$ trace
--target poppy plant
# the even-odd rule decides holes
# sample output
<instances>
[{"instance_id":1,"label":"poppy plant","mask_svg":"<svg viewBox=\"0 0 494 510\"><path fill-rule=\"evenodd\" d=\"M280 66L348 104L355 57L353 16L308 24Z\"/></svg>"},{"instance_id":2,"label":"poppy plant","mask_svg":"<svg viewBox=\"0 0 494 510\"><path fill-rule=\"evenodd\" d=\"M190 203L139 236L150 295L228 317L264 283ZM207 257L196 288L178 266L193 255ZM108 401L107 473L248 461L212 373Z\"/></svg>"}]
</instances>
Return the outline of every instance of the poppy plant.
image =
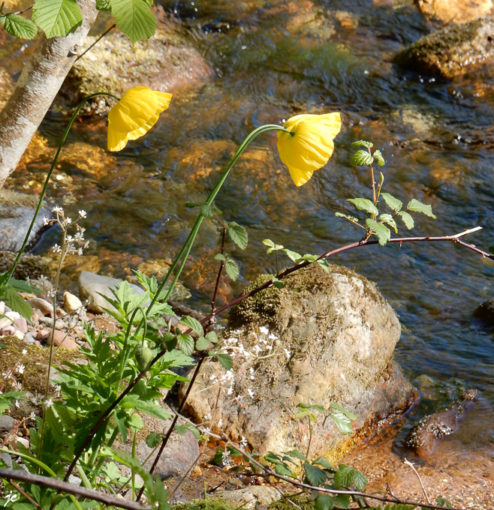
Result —
<instances>
[{"instance_id":1,"label":"poppy plant","mask_svg":"<svg viewBox=\"0 0 494 510\"><path fill-rule=\"evenodd\" d=\"M313 172L323 167L332 155L334 150L333 140L341 129L341 119L339 111L322 115L310 114L303 114L292 117L285 122L284 126L286 130L278 132L277 148L282 161L288 168L291 176L296 186L300 186L306 183L312 176Z\"/></svg>"},{"instance_id":2,"label":"poppy plant","mask_svg":"<svg viewBox=\"0 0 494 510\"><path fill-rule=\"evenodd\" d=\"M161 113L168 108L172 95L168 93L153 90L148 87L141 86L137 86L128 90L119 101L110 111L108 117L108 129L107 146L109 151L119 151L123 149L129 140L135 140L146 134L154 125L157 121Z\"/></svg>"}]
</instances>

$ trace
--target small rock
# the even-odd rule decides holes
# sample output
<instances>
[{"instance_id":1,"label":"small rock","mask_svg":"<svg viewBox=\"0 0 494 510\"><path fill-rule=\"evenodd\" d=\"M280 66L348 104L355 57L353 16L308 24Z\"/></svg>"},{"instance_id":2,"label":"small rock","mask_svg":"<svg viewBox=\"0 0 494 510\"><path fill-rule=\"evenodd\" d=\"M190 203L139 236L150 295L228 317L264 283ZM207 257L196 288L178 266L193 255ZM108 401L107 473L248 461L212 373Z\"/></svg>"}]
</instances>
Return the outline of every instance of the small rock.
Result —
<instances>
[{"instance_id":1,"label":"small rock","mask_svg":"<svg viewBox=\"0 0 494 510\"><path fill-rule=\"evenodd\" d=\"M18 437L17 435L16 439L17 443L19 443L27 449L29 448L29 440L23 437Z\"/></svg>"},{"instance_id":2,"label":"small rock","mask_svg":"<svg viewBox=\"0 0 494 510\"><path fill-rule=\"evenodd\" d=\"M418 8L423 14L447 23L464 23L469 22L492 13L493 8L493 4L492 0L471 0L467 1L463 0L416 0L415 2Z\"/></svg>"},{"instance_id":3,"label":"small rock","mask_svg":"<svg viewBox=\"0 0 494 510\"><path fill-rule=\"evenodd\" d=\"M0 454L0 459L6 464L7 468L12 468L13 464L11 456L7 453L3 452L1 453Z\"/></svg>"},{"instance_id":4,"label":"small rock","mask_svg":"<svg viewBox=\"0 0 494 510\"><path fill-rule=\"evenodd\" d=\"M55 330L54 333L53 342L55 346L65 348L69 350L78 350L78 345L75 341L72 336L70 336L67 332L59 330ZM49 335L47 339L49 342Z\"/></svg>"},{"instance_id":5,"label":"small rock","mask_svg":"<svg viewBox=\"0 0 494 510\"><path fill-rule=\"evenodd\" d=\"M35 335L36 340L40 341L44 341L47 340L50 334L51 330L48 328L43 328L39 330L38 330Z\"/></svg>"},{"instance_id":6,"label":"small rock","mask_svg":"<svg viewBox=\"0 0 494 510\"><path fill-rule=\"evenodd\" d=\"M4 314L6 310L6 306L4 301L0 301L0 315L3 315Z\"/></svg>"},{"instance_id":7,"label":"small rock","mask_svg":"<svg viewBox=\"0 0 494 510\"><path fill-rule=\"evenodd\" d=\"M43 314L45 316L53 317L53 307L51 303L44 299L42 298L36 297L29 300L29 302L32 307L37 309L40 310Z\"/></svg>"},{"instance_id":8,"label":"small rock","mask_svg":"<svg viewBox=\"0 0 494 510\"><path fill-rule=\"evenodd\" d=\"M24 336L24 342L25 342L29 345L33 345L35 342L36 341L32 333L31 332L27 332Z\"/></svg>"},{"instance_id":9,"label":"small rock","mask_svg":"<svg viewBox=\"0 0 494 510\"><path fill-rule=\"evenodd\" d=\"M474 316L489 324L494 326L494 298L493 298L486 301L479 306L474 310Z\"/></svg>"},{"instance_id":10,"label":"small rock","mask_svg":"<svg viewBox=\"0 0 494 510\"><path fill-rule=\"evenodd\" d=\"M230 491L219 491L211 495L215 499L223 500L230 505L235 508L253 509L259 506L266 506L278 501L281 497L281 493L273 487L267 486L253 486L242 489Z\"/></svg>"},{"instance_id":11,"label":"small rock","mask_svg":"<svg viewBox=\"0 0 494 510\"><path fill-rule=\"evenodd\" d=\"M67 291L63 293L64 304L65 310L70 313L70 312L74 312L83 307L83 305L81 301L78 297L71 293Z\"/></svg>"},{"instance_id":12,"label":"small rock","mask_svg":"<svg viewBox=\"0 0 494 510\"><path fill-rule=\"evenodd\" d=\"M22 331L18 330L16 330L13 332L13 336L14 336L20 340L23 340L25 335Z\"/></svg>"},{"instance_id":13,"label":"small rock","mask_svg":"<svg viewBox=\"0 0 494 510\"><path fill-rule=\"evenodd\" d=\"M28 330L27 322L25 318L24 317L20 317L16 319L15 318L14 325L18 331L23 332L21 333L26 334Z\"/></svg>"},{"instance_id":14,"label":"small rock","mask_svg":"<svg viewBox=\"0 0 494 510\"><path fill-rule=\"evenodd\" d=\"M3 431L10 431L14 426L15 422L13 418L9 416L4 414L4 415L0 416L0 430Z\"/></svg>"}]
</instances>

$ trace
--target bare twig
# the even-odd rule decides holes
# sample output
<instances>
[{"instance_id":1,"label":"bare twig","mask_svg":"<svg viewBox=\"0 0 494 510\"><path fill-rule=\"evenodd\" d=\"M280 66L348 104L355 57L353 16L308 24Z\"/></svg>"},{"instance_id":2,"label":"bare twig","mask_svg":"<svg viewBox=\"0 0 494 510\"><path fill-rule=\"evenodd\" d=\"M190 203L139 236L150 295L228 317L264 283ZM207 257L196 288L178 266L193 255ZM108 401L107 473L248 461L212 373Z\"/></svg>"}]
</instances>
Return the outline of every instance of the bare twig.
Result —
<instances>
[{"instance_id":1,"label":"bare twig","mask_svg":"<svg viewBox=\"0 0 494 510\"><path fill-rule=\"evenodd\" d=\"M8 482L21 494L36 508L38 508L42 510L42 507L27 494L18 484L9 479Z\"/></svg>"},{"instance_id":2,"label":"bare twig","mask_svg":"<svg viewBox=\"0 0 494 510\"><path fill-rule=\"evenodd\" d=\"M12 469L0 468L0 477L9 480L19 480L17 481L32 483L60 491L96 501L100 501L106 505L111 505L120 508L132 510L150 510L150 507L144 506L137 503L119 498L97 491L74 485L55 478L32 474L21 469L15 470Z\"/></svg>"},{"instance_id":3,"label":"bare twig","mask_svg":"<svg viewBox=\"0 0 494 510\"><path fill-rule=\"evenodd\" d=\"M407 459L405 457L404 462L404 463L411 468L417 477L421 486L424 495L428 503L430 504L431 502L427 493L424 486L420 476L413 463Z\"/></svg>"},{"instance_id":4,"label":"bare twig","mask_svg":"<svg viewBox=\"0 0 494 510\"><path fill-rule=\"evenodd\" d=\"M222 273L225 265L225 261L221 259L217 275L213 294L211 302L211 312L212 320L214 320L216 307L216 302L217 294ZM226 226L223 224L222 229L221 247L220 252L223 256L224 250L226 235Z\"/></svg>"},{"instance_id":5,"label":"bare twig","mask_svg":"<svg viewBox=\"0 0 494 510\"><path fill-rule=\"evenodd\" d=\"M113 24L106 30L87 48L79 55L77 57L74 62L74 63L78 61L80 59L87 53L104 37L112 30L116 27L116 24Z\"/></svg>"}]
</instances>

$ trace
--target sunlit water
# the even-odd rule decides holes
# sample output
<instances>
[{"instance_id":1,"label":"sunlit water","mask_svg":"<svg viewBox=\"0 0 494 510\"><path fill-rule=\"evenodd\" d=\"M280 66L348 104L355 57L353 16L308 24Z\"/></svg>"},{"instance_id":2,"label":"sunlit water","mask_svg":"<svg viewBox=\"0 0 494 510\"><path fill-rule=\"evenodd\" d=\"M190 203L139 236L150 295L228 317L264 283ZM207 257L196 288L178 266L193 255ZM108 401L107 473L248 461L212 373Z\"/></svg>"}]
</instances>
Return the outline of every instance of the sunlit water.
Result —
<instances>
[{"instance_id":1,"label":"sunlit water","mask_svg":"<svg viewBox=\"0 0 494 510\"><path fill-rule=\"evenodd\" d=\"M342 111L343 126L332 161L304 187L296 189L276 155L274 134L258 139L233 172L216 201L225 218L247 226L250 238L248 251L230 250L240 266L242 277L238 284L221 286L221 300L234 296L258 272L273 272L289 261L267 255L261 242L266 237L300 252L320 253L358 239L362 232L333 215L335 211L351 211L344 199L354 196L369 196L367 172L349 166L352 140L368 138L381 148L386 160L384 189L405 201L413 197L431 204L438 220L418 216L414 235L448 235L479 225L484 229L467 240L485 248L494 243L494 128L494 74L485 69L451 82L406 72L390 64L394 53L429 30L426 23L410 4L398 9L373 7L369 1L315 1L317 16L309 31L302 22L309 11L299 7L299 19L289 9L299 2L167 2L165 8L176 9L192 29L198 47L214 67L218 78L199 90L176 97L155 130L141 142L132 144L100 176L62 167L77 188L66 207L75 211L83 206L88 212L88 237L96 241L91 249L95 253L110 250L152 259L173 255L184 239L197 211L185 208L185 201L200 201L211 188L236 147L251 129L264 123L276 123L296 113ZM398 313L404 329L395 356L425 395L423 412L433 409L437 400L453 398L459 387L479 387L481 399L469 421L477 446L494 453L494 332L473 318L472 310L492 296L494 267L484 265L479 255L449 243L425 243L362 248L336 256L333 262L350 266L373 280ZM215 275L219 237L212 223L206 223L185 279L197 306L206 310ZM79 140L104 145L103 123L96 129L78 126ZM57 114L45 124L44 134L55 140L62 128ZM60 182L51 189L52 199L62 200L67 190Z\"/></svg>"}]
</instances>

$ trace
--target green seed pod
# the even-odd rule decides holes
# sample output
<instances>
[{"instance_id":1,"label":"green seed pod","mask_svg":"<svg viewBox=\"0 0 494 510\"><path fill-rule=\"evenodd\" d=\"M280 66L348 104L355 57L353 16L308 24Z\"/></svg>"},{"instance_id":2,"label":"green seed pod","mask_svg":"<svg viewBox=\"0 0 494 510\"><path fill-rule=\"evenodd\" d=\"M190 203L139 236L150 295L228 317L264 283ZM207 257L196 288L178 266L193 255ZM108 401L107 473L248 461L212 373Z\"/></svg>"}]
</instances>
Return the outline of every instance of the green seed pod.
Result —
<instances>
[{"instance_id":1,"label":"green seed pod","mask_svg":"<svg viewBox=\"0 0 494 510\"><path fill-rule=\"evenodd\" d=\"M153 358L153 354L151 350L147 345L143 344L139 344L135 350L135 356L138 366L141 371L147 369L150 362Z\"/></svg>"}]
</instances>

